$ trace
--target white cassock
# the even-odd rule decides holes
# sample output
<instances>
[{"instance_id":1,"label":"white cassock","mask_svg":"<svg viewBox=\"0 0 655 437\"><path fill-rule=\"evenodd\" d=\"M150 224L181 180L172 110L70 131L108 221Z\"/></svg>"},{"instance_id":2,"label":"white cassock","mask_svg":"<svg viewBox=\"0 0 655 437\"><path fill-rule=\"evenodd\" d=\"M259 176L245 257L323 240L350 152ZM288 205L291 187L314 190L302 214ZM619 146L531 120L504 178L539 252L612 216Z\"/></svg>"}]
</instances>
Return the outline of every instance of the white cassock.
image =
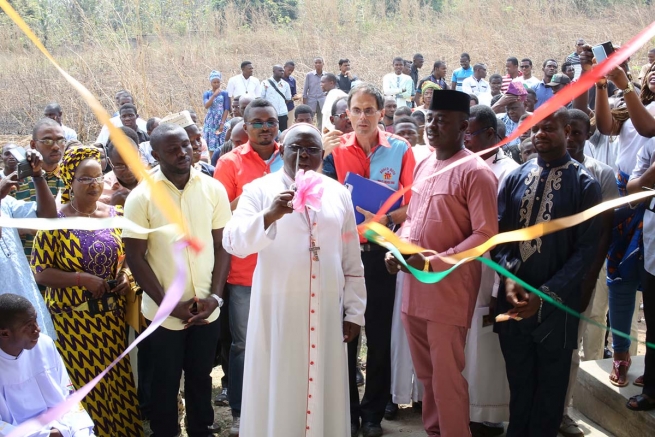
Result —
<instances>
[{"instance_id":1,"label":"white cassock","mask_svg":"<svg viewBox=\"0 0 655 437\"><path fill-rule=\"evenodd\" d=\"M485 327L484 317L489 315L489 306L492 295L497 294L498 277L492 269L483 264L481 282L471 327L468 333L465 351L466 366L463 372L469 386L470 418L471 422L488 422L497 423L509 421L509 388L506 376L505 362L501 351L497 334L493 332L493 324L488 323ZM520 166L514 161L508 157L499 149L496 154L485 160L497 178L500 186L506 176ZM489 258L488 252L484 257Z\"/></svg>"},{"instance_id":2,"label":"white cassock","mask_svg":"<svg viewBox=\"0 0 655 437\"><path fill-rule=\"evenodd\" d=\"M306 214L295 212L286 215L264 230L264 214L279 193L288 189L292 182L283 170L260 178L245 186L234 215L224 230L223 245L229 253L241 257L258 252L258 261L254 272L246 344L240 437L279 436L350 437L350 425L347 356L342 329L344 320L363 326L366 297L363 268L352 203L348 190L337 182L322 175L324 190L321 212L310 211ZM312 240L319 249L317 259L310 250Z\"/></svg>"},{"instance_id":3,"label":"white cassock","mask_svg":"<svg viewBox=\"0 0 655 437\"><path fill-rule=\"evenodd\" d=\"M51 338L42 333L35 347L30 350L23 350L18 357L10 356L0 349L0 437L8 436L16 426L37 416L65 400L73 388L63 362ZM63 437L93 437L94 424L87 412L79 404L58 420L51 422L39 430L29 435L29 437L49 437L51 428L59 430Z\"/></svg>"}]
</instances>

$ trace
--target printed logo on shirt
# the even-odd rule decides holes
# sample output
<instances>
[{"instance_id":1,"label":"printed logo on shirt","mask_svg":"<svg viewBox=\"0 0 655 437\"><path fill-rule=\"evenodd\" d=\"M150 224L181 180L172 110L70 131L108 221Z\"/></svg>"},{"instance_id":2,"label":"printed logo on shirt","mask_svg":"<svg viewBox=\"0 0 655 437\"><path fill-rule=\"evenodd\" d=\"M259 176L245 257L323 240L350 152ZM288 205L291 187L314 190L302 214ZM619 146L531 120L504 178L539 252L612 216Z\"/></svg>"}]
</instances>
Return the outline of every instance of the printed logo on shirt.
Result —
<instances>
[{"instance_id":1,"label":"printed logo on shirt","mask_svg":"<svg viewBox=\"0 0 655 437\"><path fill-rule=\"evenodd\" d=\"M380 174L382 175L383 182L389 184L393 183L394 176L396 175L396 170L390 167L385 167L380 170Z\"/></svg>"}]
</instances>

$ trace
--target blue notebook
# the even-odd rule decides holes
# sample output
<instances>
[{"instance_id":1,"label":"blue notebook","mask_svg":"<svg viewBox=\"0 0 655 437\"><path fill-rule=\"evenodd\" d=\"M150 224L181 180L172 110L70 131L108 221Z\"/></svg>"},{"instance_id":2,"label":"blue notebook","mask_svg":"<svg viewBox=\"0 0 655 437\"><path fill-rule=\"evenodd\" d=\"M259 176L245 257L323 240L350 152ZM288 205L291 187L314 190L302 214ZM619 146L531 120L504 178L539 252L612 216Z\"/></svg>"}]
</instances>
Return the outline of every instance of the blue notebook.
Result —
<instances>
[{"instance_id":1,"label":"blue notebook","mask_svg":"<svg viewBox=\"0 0 655 437\"><path fill-rule=\"evenodd\" d=\"M354 173L348 172L345 179L345 186L351 193L352 200L354 208L358 206L375 214L379 210L386 201L396 191L382 183L371 180ZM361 224L364 220L364 215L360 213L355 209L356 223ZM401 206L402 198L401 196L388 211L393 211Z\"/></svg>"}]
</instances>

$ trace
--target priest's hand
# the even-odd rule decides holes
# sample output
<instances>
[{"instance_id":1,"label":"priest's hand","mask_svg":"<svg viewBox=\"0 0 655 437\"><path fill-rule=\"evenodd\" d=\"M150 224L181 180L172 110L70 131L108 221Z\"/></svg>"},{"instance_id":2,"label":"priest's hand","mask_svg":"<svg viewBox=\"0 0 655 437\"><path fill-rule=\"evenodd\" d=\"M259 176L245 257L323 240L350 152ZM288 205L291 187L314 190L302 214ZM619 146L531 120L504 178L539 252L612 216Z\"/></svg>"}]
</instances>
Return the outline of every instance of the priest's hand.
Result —
<instances>
[{"instance_id":1,"label":"priest's hand","mask_svg":"<svg viewBox=\"0 0 655 437\"><path fill-rule=\"evenodd\" d=\"M343 324L343 340L345 344L355 339L359 335L361 328L360 326L352 322L344 321Z\"/></svg>"},{"instance_id":2,"label":"priest's hand","mask_svg":"<svg viewBox=\"0 0 655 437\"><path fill-rule=\"evenodd\" d=\"M265 213L264 216L264 228L267 229L276 221L283 217L284 215L292 213L293 209L291 205L295 192L291 190L287 190L282 192L276 196L271 205Z\"/></svg>"},{"instance_id":3,"label":"priest's hand","mask_svg":"<svg viewBox=\"0 0 655 437\"><path fill-rule=\"evenodd\" d=\"M206 319L210 316L218 306L218 303L216 299L210 297L201 299L196 297L192 300L196 303L197 309L197 313L190 318L185 326L185 329L191 326L196 325L204 325L209 323Z\"/></svg>"}]
</instances>

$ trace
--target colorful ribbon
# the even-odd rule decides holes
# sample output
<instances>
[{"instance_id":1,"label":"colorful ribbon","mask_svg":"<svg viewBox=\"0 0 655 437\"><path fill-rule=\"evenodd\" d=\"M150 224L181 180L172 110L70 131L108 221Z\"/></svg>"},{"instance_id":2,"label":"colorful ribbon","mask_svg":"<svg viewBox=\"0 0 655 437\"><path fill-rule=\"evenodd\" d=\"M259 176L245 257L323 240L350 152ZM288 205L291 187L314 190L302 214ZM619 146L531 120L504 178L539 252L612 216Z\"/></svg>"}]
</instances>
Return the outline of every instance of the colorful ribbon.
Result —
<instances>
[{"instance_id":1,"label":"colorful ribbon","mask_svg":"<svg viewBox=\"0 0 655 437\"><path fill-rule=\"evenodd\" d=\"M101 219L81 217L48 219L40 218L13 218L6 216L0 216L0 228L12 228L49 231L52 230L67 229L84 230L88 231L104 229L126 229L141 234L147 234L173 228L178 228L173 224L151 229L144 228L132 221L124 217L114 217Z\"/></svg>"},{"instance_id":2,"label":"colorful ribbon","mask_svg":"<svg viewBox=\"0 0 655 437\"><path fill-rule=\"evenodd\" d=\"M73 393L64 401L33 419L18 425L7 437L20 437L31 434L52 422L60 418L78 404L107 374L118 362L129 354L137 345L158 328L161 324L172 312L182 297L185 287L187 276L184 249L191 244L187 241L183 240L174 244L173 254L176 271L176 275L165 295L151 324L142 334L137 337L133 343L104 370L88 383Z\"/></svg>"},{"instance_id":3,"label":"colorful ribbon","mask_svg":"<svg viewBox=\"0 0 655 437\"><path fill-rule=\"evenodd\" d=\"M472 249L448 256L436 255L443 261L449 264L457 264L464 260L471 260L481 256L495 246L506 243L532 240L542 236L575 226L604 212L629 203L637 203L649 197L655 196L655 191L644 191L627 196L604 202L574 215L536 224L532 226L495 235L484 243ZM364 236L370 240L379 244L386 242L391 244L404 254L435 252L404 241L386 227L378 223L372 222L367 225Z\"/></svg>"},{"instance_id":4,"label":"colorful ribbon","mask_svg":"<svg viewBox=\"0 0 655 437\"><path fill-rule=\"evenodd\" d=\"M491 268L503 277L510 278L520 285L526 290L537 295L546 302L551 304L557 308L568 313L604 330L609 331L613 334L636 342L645 344L648 347L655 349L655 344L648 342L642 342L638 339L620 331L597 322L587 317L565 305L555 300L546 294L527 283L509 271L493 261L484 257L463 258L447 270L440 272L426 272L418 270L407 264L402 255L400 250L386 239L378 234L370 228L365 235L371 241L379 244L389 250L402 265L405 266L414 277L421 282L431 284L436 283L442 280L460 266L470 261L477 260Z\"/></svg>"},{"instance_id":5,"label":"colorful ribbon","mask_svg":"<svg viewBox=\"0 0 655 437\"><path fill-rule=\"evenodd\" d=\"M310 170L306 173L301 169L296 172L294 184L296 188L296 191L292 202L294 211L304 213L306 207L307 207L315 211L321 211L321 201L323 194L323 182L321 177L315 172Z\"/></svg>"}]
</instances>

